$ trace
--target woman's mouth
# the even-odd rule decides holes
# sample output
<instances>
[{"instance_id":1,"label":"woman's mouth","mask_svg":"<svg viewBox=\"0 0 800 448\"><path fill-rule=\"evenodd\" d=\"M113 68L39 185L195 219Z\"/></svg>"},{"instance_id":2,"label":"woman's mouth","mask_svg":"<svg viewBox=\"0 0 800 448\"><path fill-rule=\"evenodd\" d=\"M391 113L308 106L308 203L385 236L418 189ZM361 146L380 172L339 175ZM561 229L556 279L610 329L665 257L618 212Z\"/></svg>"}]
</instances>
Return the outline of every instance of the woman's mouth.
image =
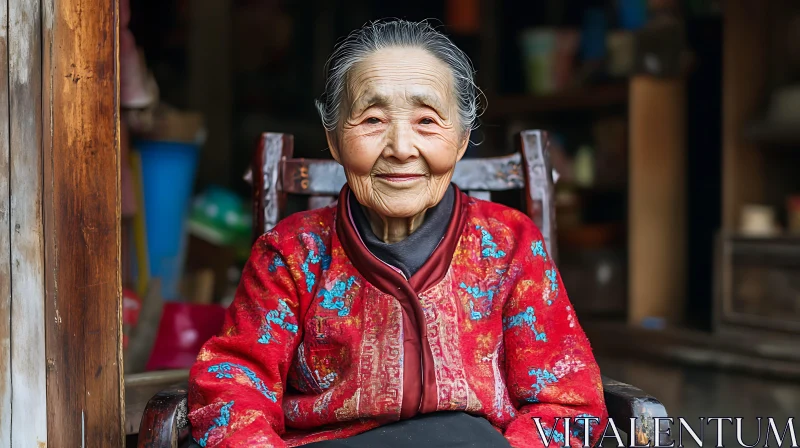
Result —
<instances>
[{"instance_id":1,"label":"woman's mouth","mask_svg":"<svg viewBox=\"0 0 800 448\"><path fill-rule=\"evenodd\" d=\"M419 179L425 177L420 174L380 174L376 176L390 182L407 182Z\"/></svg>"}]
</instances>

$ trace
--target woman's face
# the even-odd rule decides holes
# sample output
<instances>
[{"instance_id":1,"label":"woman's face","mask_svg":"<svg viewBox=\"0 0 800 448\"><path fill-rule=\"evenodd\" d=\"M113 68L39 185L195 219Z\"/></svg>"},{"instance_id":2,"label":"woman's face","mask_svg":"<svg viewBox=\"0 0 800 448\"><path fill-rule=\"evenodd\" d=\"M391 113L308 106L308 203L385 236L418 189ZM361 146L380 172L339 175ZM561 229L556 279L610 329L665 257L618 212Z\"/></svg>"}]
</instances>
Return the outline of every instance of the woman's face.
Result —
<instances>
[{"instance_id":1,"label":"woman's face","mask_svg":"<svg viewBox=\"0 0 800 448\"><path fill-rule=\"evenodd\" d=\"M453 92L453 76L448 66L425 50L399 47L379 50L355 66L348 75L348 89L342 113L343 120L336 133L328 133L328 143L335 159L343 165L349 185L359 202L382 216L390 218L410 218L439 203L451 180L454 168L466 150L469 134L460 127L456 102Z\"/></svg>"}]
</instances>

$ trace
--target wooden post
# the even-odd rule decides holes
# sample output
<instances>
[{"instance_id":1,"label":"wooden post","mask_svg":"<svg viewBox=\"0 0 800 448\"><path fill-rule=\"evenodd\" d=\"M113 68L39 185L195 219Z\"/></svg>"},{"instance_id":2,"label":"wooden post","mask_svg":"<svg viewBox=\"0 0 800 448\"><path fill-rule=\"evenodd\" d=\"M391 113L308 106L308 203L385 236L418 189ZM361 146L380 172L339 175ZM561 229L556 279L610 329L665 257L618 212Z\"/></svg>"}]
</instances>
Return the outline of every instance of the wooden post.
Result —
<instances>
[{"instance_id":1,"label":"wooden post","mask_svg":"<svg viewBox=\"0 0 800 448\"><path fill-rule=\"evenodd\" d=\"M41 0L44 13L42 51L45 58L42 74L31 72L30 82L43 83L42 107L44 170L43 196L35 201L44 208L45 278L46 298L41 328L46 328L47 384L47 435L51 447L124 447L121 329L120 212L120 172L118 72L118 2L78 2ZM43 171L31 172L27 176L37 176Z\"/></svg>"},{"instance_id":2,"label":"wooden post","mask_svg":"<svg viewBox=\"0 0 800 448\"><path fill-rule=\"evenodd\" d=\"M742 205L749 203L760 203L764 200L763 158L756 145L747 141L744 135L748 120L755 120L766 94L767 80L769 24L769 7L771 2L761 3L744 0L731 0L725 3L723 22L723 118L723 146L722 150L723 168L722 176L723 180L723 230L733 233L738 227L739 215Z\"/></svg>"},{"instance_id":3,"label":"wooden post","mask_svg":"<svg viewBox=\"0 0 800 448\"><path fill-rule=\"evenodd\" d=\"M42 161L41 144L42 140L41 91L41 17L39 0L20 0L8 2L8 29L9 159L10 171L7 178L10 190L10 231L11 353L10 367L11 389L11 446L43 446L47 444L45 380L46 365L45 358L44 291L44 250L41 203L42 197Z\"/></svg>"},{"instance_id":4,"label":"wooden post","mask_svg":"<svg viewBox=\"0 0 800 448\"><path fill-rule=\"evenodd\" d=\"M664 318L667 323L676 324L682 318L686 292L686 206L685 83L680 79L662 79L646 76L636 76L631 79L630 106L629 258L629 324L639 325L644 317Z\"/></svg>"},{"instance_id":5,"label":"wooden post","mask_svg":"<svg viewBox=\"0 0 800 448\"><path fill-rule=\"evenodd\" d=\"M8 8L7 1L0 1L0 446L9 446L11 442L11 411L12 407L11 354L11 272L10 255L11 251L10 234L10 193L9 186L10 168L9 161L10 153L9 149L8 56Z\"/></svg>"}]
</instances>

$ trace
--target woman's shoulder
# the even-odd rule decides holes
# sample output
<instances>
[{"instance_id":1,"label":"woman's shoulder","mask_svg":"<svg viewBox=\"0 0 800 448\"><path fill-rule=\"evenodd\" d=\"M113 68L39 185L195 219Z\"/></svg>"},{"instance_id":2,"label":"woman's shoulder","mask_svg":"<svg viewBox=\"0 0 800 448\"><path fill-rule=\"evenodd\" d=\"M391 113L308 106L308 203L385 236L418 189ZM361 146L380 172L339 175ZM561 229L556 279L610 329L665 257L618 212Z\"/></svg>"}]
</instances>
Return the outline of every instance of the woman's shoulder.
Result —
<instances>
[{"instance_id":1,"label":"woman's shoulder","mask_svg":"<svg viewBox=\"0 0 800 448\"><path fill-rule=\"evenodd\" d=\"M274 227L259 238L260 241L279 247L284 247L293 243L302 244L305 237L313 235L313 239L329 240L331 233L335 231L335 221L336 207L334 202L333 204L317 209L307 210L294 213L280 220Z\"/></svg>"},{"instance_id":2,"label":"woman's shoulder","mask_svg":"<svg viewBox=\"0 0 800 448\"><path fill-rule=\"evenodd\" d=\"M467 196L465 203L469 221L476 222L488 231L499 230L510 233L518 237L525 236L529 236L540 233L539 229L529 216L517 209L501 204Z\"/></svg>"}]
</instances>

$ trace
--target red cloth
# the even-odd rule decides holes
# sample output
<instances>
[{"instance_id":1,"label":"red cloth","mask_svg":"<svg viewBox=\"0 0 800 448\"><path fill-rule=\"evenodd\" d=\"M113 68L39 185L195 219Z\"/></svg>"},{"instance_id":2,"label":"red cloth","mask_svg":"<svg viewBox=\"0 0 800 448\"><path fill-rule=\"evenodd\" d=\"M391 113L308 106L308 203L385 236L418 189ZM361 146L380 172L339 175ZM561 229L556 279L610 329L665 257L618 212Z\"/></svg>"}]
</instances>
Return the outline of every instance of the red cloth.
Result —
<instances>
[{"instance_id":1,"label":"red cloth","mask_svg":"<svg viewBox=\"0 0 800 448\"><path fill-rule=\"evenodd\" d=\"M365 272L363 261L371 258L351 237L352 222L343 203L287 217L255 244L235 299L226 316L222 333L205 343L191 372L189 402L193 436L205 447L292 446L351 436L398 419L410 395L422 412L461 410L487 418L516 447L543 447L534 417L538 417L553 446L564 446L562 421L555 418L590 416L601 419L590 433L593 446L599 440L607 418L599 369L538 229L526 215L498 204L477 200L458 191L453 224L427 264L408 282L387 272L385 266ZM572 422L571 446L583 446L582 425ZM407 291L417 293L410 303ZM419 347L409 351L409 341Z\"/></svg>"},{"instance_id":2,"label":"red cloth","mask_svg":"<svg viewBox=\"0 0 800 448\"><path fill-rule=\"evenodd\" d=\"M166 302L164 306L154 347L146 366L146 370L151 371L169 369L185 369L191 367L203 344L216 334L222 327L226 310L222 306L214 304L196 304L177 302Z\"/></svg>"}]
</instances>

